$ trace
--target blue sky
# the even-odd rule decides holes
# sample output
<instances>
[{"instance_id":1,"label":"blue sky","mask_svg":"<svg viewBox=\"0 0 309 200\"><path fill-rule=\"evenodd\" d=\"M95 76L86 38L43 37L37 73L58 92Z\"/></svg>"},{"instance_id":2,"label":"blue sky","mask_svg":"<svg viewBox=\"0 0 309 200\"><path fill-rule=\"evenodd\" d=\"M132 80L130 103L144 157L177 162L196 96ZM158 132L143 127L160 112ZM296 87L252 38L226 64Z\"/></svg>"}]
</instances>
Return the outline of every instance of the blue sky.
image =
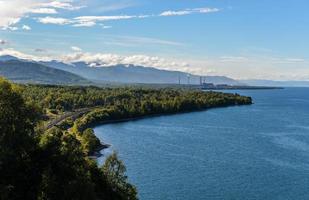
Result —
<instances>
[{"instance_id":1,"label":"blue sky","mask_svg":"<svg viewBox=\"0 0 309 200\"><path fill-rule=\"evenodd\" d=\"M123 63L128 64L141 64L164 69L181 70L197 74L224 75L240 79L309 80L309 58L308 54L309 40L309 1L303 0L266 1L262 0L128 0L0 0L0 54L11 54L38 59L59 59L67 61L84 60L90 62L94 61L109 64Z\"/></svg>"}]
</instances>

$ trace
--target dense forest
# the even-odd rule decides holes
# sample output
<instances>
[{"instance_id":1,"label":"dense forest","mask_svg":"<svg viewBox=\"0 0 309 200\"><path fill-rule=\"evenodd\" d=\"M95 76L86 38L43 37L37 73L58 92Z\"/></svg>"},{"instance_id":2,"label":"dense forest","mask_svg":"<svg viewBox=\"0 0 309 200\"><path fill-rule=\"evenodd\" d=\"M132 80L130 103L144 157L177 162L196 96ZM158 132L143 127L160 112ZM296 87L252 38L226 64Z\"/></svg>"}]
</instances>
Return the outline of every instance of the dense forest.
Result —
<instances>
[{"instance_id":1,"label":"dense forest","mask_svg":"<svg viewBox=\"0 0 309 200\"><path fill-rule=\"evenodd\" d=\"M37 106L41 113L45 115L48 120L54 116L58 116L64 113L78 110L88 108L88 112L76 119L69 118L57 126L63 130L68 130L79 138L84 148L84 152L88 154L92 154L96 151L102 148L101 142L95 136L90 128L98 124L147 116L151 115L176 113L201 110L210 108L237 105L244 105L253 103L251 98L238 95L239 94L228 94L217 92L204 92L196 90L163 88L164 89L156 89L132 87L104 88L91 86L87 87L67 86L35 85L20 86L23 96L27 101Z\"/></svg>"},{"instance_id":2,"label":"dense forest","mask_svg":"<svg viewBox=\"0 0 309 200\"><path fill-rule=\"evenodd\" d=\"M103 146L91 128L98 124L158 114L168 114L200 110L226 106L252 104L251 98L233 94L184 90L180 89L146 89L130 87L112 88L64 86L34 85L18 85L10 83L0 78L0 199L137 199L137 189L129 183L125 174L126 169L123 163L118 158L116 152L107 158L103 166L98 166L95 160L88 157ZM56 121L57 123L47 126L51 122Z\"/></svg>"}]
</instances>

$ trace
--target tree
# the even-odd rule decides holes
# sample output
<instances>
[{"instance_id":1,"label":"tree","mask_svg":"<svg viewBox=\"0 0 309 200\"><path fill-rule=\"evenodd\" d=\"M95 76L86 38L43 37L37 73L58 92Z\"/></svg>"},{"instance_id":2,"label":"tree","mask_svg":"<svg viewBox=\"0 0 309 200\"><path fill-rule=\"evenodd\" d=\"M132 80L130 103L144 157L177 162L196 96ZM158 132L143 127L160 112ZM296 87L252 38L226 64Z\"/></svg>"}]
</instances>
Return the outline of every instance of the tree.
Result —
<instances>
[{"instance_id":1,"label":"tree","mask_svg":"<svg viewBox=\"0 0 309 200\"><path fill-rule=\"evenodd\" d=\"M118 156L116 152L112 152L114 153L108 157L105 162L102 168L105 175L106 175L107 179L113 190L114 191L122 197L122 199L133 200L137 199L137 192L135 187L129 183L128 182L126 174L125 176L126 170L126 168L122 161L118 159Z\"/></svg>"},{"instance_id":2,"label":"tree","mask_svg":"<svg viewBox=\"0 0 309 200\"><path fill-rule=\"evenodd\" d=\"M96 195L94 190L94 186L89 175L89 170L88 163L82 150L80 142L72 135L57 128L53 128L45 133L41 138L40 142L40 146L42 150L42 155L44 155L40 161L42 164L42 181L40 185L40 191L39 198L42 199L75 199L77 200L96 199Z\"/></svg>"},{"instance_id":3,"label":"tree","mask_svg":"<svg viewBox=\"0 0 309 200\"><path fill-rule=\"evenodd\" d=\"M82 132L82 138L81 142L83 147L86 154L93 154L93 153L103 147L100 141L95 135L93 129L91 129L89 128Z\"/></svg>"},{"instance_id":4,"label":"tree","mask_svg":"<svg viewBox=\"0 0 309 200\"><path fill-rule=\"evenodd\" d=\"M37 120L37 116L34 108L26 104L21 96L17 91L18 89L4 79L0 78L0 195L1 199L21 199L19 198L29 199L33 198L37 190L39 179L36 163L34 161L37 154L37 148L36 144L34 126Z\"/></svg>"}]
</instances>

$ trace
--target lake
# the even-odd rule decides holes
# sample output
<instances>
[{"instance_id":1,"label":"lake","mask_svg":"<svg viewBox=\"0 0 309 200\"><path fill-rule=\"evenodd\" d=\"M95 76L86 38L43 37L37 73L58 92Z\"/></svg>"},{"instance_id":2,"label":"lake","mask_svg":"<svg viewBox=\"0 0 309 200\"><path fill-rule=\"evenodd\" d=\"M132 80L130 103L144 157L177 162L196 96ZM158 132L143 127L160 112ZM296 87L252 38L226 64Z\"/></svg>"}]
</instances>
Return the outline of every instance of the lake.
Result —
<instances>
[{"instance_id":1,"label":"lake","mask_svg":"<svg viewBox=\"0 0 309 200\"><path fill-rule=\"evenodd\" d=\"M125 162L130 182L137 186L140 199L145 200L174 200L183 199L187 200L212 199L236 200L240 199L251 200L309 200L309 88L289 88L281 90L267 90L229 91L253 97L254 104L249 106L239 106L214 109L198 112L157 117L127 122L100 126L95 128L96 135L103 141L113 146L101 153L108 155L112 150L117 150L121 159ZM104 157L100 157L99 162L103 163Z\"/></svg>"}]
</instances>

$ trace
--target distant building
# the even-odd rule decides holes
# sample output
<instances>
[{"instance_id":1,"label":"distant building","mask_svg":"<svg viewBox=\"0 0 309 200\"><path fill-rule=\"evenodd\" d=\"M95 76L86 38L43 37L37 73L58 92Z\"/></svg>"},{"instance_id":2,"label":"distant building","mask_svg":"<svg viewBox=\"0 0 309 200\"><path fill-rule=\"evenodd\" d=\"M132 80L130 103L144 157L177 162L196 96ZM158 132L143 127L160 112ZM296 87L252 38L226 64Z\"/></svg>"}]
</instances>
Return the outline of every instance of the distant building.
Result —
<instances>
[{"instance_id":1,"label":"distant building","mask_svg":"<svg viewBox=\"0 0 309 200\"><path fill-rule=\"evenodd\" d=\"M215 85L220 88L226 88L231 86L227 84L217 84L219 85Z\"/></svg>"},{"instance_id":2,"label":"distant building","mask_svg":"<svg viewBox=\"0 0 309 200\"><path fill-rule=\"evenodd\" d=\"M203 88L213 88L216 86L212 83L204 83L202 84Z\"/></svg>"}]
</instances>

